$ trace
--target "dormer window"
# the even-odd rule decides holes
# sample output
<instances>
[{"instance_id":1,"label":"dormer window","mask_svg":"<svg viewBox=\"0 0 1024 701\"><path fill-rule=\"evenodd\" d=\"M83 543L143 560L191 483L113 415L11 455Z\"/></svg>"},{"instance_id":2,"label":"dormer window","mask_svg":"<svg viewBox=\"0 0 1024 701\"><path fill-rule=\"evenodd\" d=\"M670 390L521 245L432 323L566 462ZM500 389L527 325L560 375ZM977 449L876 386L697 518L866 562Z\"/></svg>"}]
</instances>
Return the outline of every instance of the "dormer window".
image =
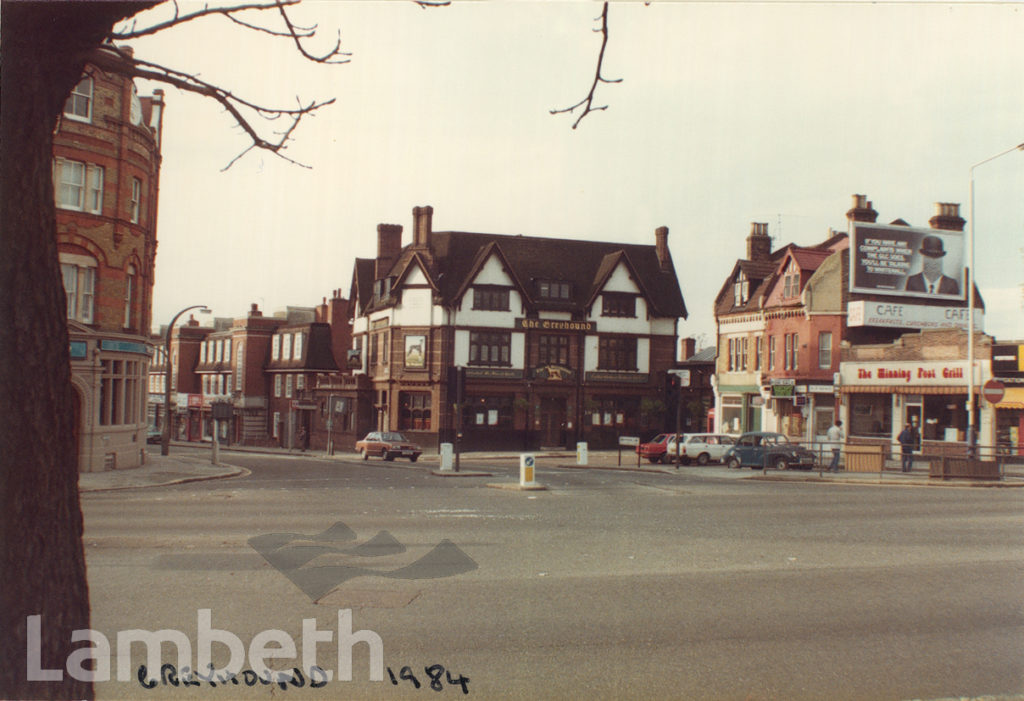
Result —
<instances>
[{"instance_id":1,"label":"dormer window","mask_svg":"<svg viewBox=\"0 0 1024 701\"><path fill-rule=\"evenodd\" d=\"M392 285L392 278L383 278L375 281L374 286L374 295L376 300L380 300L385 299L390 296Z\"/></svg>"},{"instance_id":2,"label":"dormer window","mask_svg":"<svg viewBox=\"0 0 1024 701\"><path fill-rule=\"evenodd\" d=\"M734 306L740 306L746 303L749 298L749 282L744 273L741 272L734 284Z\"/></svg>"},{"instance_id":3,"label":"dormer window","mask_svg":"<svg viewBox=\"0 0 1024 701\"><path fill-rule=\"evenodd\" d=\"M565 281L539 280L537 286L538 298L545 300L566 300L570 299L571 287L570 283Z\"/></svg>"},{"instance_id":4,"label":"dormer window","mask_svg":"<svg viewBox=\"0 0 1024 701\"><path fill-rule=\"evenodd\" d=\"M798 297L800 290L800 273L795 264L791 261L787 267L784 276L784 282L783 297L787 298Z\"/></svg>"}]
</instances>

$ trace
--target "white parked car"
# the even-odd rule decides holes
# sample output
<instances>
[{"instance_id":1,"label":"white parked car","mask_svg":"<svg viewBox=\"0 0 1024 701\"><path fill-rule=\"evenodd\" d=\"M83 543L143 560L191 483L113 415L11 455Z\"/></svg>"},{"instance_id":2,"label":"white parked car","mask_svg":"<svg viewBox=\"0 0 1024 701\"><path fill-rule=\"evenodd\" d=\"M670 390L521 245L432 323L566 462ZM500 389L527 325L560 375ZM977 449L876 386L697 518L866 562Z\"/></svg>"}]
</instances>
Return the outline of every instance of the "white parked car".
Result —
<instances>
[{"instance_id":1,"label":"white parked car","mask_svg":"<svg viewBox=\"0 0 1024 701\"><path fill-rule=\"evenodd\" d=\"M735 442L735 437L726 434L706 433L690 433L681 435L679 452L681 461L684 465L693 462L704 466L710 462L722 462L725 453ZM675 435L669 437L666 448L666 455L668 460L674 461L676 453Z\"/></svg>"}]
</instances>

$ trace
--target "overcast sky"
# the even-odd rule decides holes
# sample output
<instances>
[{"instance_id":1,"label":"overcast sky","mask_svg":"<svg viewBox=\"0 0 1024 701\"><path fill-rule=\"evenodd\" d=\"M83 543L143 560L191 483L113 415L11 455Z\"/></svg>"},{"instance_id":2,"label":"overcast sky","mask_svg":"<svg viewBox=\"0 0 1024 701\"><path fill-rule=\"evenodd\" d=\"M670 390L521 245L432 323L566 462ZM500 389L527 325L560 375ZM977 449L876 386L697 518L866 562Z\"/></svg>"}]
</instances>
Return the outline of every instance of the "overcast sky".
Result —
<instances>
[{"instance_id":1,"label":"overcast sky","mask_svg":"<svg viewBox=\"0 0 1024 701\"><path fill-rule=\"evenodd\" d=\"M1024 141L1024 4L668 2L612 4L604 76L623 82L598 87L597 104L609 106L571 129L575 116L548 114L583 99L593 77L600 36L593 32L601 4L577 2L487 2L426 10L411 2L306 2L292 13L299 23L318 23L323 37L310 48L329 49L338 31L351 63L327 67L302 60L288 41L246 31L221 18L210 18L132 42L137 56L193 73L255 102L290 107L300 100L336 98L336 102L300 126L287 155L312 167L311 171L254 151L225 172L220 172L247 144L218 105L167 86L153 324L165 323L182 307L207 303L218 317L241 317L254 301L268 314L287 306L313 306L338 287L348 296L354 257L375 257L377 223L402 223L409 243L413 206L433 205L435 230L458 230L653 244L656 227L670 227L669 244L690 315L679 331L714 342L712 302L737 258L743 256L751 222L767 222L777 245L818 243L834 228L844 231L852 194L866 193L885 223L900 218L926 228L936 202L957 202L968 219L971 166ZM1024 339L1024 152L1015 151L974 170L978 281L987 304L986 331L1000 339ZM142 83L143 95L161 85Z\"/></svg>"}]
</instances>

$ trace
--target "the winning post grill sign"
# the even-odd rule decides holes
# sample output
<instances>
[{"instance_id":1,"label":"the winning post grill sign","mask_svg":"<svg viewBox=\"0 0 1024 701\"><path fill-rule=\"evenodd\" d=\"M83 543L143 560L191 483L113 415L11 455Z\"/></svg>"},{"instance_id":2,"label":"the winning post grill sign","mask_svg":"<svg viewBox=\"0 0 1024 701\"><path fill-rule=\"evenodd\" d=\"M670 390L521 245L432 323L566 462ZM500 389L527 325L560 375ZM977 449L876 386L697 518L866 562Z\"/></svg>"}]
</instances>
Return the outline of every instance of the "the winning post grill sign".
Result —
<instances>
[{"instance_id":1,"label":"the winning post grill sign","mask_svg":"<svg viewBox=\"0 0 1024 701\"><path fill-rule=\"evenodd\" d=\"M964 236L963 232L889 225L857 224L854 229L851 245L850 291L859 293L943 300L965 300Z\"/></svg>"}]
</instances>

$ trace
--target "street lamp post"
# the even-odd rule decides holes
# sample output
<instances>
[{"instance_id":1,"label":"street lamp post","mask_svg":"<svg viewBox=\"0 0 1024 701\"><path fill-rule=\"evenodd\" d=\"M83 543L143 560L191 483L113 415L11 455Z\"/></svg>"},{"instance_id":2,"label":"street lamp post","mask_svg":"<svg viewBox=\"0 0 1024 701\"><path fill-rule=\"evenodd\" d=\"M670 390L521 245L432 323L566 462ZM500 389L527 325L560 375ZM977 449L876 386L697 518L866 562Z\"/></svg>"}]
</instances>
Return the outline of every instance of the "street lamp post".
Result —
<instances>
[{"instance_id":1,"label":"street lamp post","mask_svg":"<svg viewBox=\"0 0 1024 701\"><path fill-rule=\"evenodd\" d=\"M174 316L168 325L164 341L165 355L164 417L164 422L161 441L161 455L166 457L169 453L169 446L171 435L171 390L172 374L171 341L173 328L178 319L185 313L196 308L202 313L208 314L211 310L204 305L193 305L183 309Z\"/></svg>"},{"instance_id":2,"label":"street lamp post","mask_svg":"<svg viewBox=\"0 0 1024 701\"><path fill-rule=\"evenodd\" d=\"M974 172L976 168L1015 151L1024 151L1024 142L985 159L971 166L970 171L968 249L968 273L967 282L969 286L968 299L968 333L967 364L966 371L968 391L967 410L968 408L967 447L968 458L974 459L977 455L977 442L975 409L974 344L975 330L974 326L975 292L974 230L975 222L975 185Z\"/></svg>"}]
</instances>

